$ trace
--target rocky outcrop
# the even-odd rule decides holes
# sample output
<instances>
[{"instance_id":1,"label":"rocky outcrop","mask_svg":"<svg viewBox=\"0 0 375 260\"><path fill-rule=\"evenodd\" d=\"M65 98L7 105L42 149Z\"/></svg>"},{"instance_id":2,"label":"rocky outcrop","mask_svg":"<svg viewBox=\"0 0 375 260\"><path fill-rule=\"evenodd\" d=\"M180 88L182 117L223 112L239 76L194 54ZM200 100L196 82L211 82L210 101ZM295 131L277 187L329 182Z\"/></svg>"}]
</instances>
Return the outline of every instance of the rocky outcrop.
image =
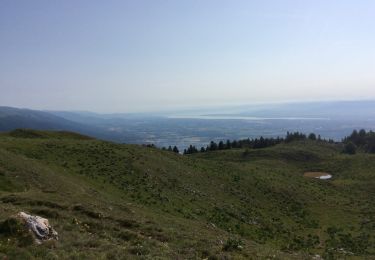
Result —
<instances>
[{"instance_id":1,"label":"rocky outcrop","mask_svg":"<svg viewBox=\"0 0 375 260\"><path fill-rule=\"evenodd\" d=\"M35 243L40 244L44 242L45 241L54 240L58 240L58 234L52 227L49 223L48 219L43 218L38 216L33 216L25 213L25 212L21 212L17 214L17 218L21 220L33 235L35 239Z\"/></svg>"}]
</instances>

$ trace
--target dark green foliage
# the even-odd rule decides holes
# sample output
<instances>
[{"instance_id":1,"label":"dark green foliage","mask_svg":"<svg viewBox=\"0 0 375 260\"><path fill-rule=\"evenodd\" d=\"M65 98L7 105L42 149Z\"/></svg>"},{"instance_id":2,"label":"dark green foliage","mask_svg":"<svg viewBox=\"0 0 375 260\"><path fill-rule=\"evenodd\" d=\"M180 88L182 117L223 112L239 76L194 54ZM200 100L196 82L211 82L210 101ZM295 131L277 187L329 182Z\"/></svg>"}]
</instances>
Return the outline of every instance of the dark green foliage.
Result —
<instances>
[{"instance_id":1,"label":"dark green foliage","mask_svg":"<svg viewBox=\"0 0 375 260\"><path fill-rule=\"evenodd\" d=\"M284 248L282 249L289 251L304 250L318 246L320 242L319 237L316 235L307 234L309 235L306 237L298 236L294 236L288 245Z\"/></svg>"},{"instance_id":2,"label":"dark green foliage","mask_svg":"<svg viewBox=\"0 0 375 260\"><path fill-rule=\"evenodd\" d=\"M243 247L243 241L237 238L231 238L227 239L223 246L223 250L226 251L230 251L241 250Z\"/></svg>"},{"instance_id":3,"label":"dark green foliage","mask_svg":"<svg viewBox=\"0 0 375 260\"><path fill-rule=\"evenodd\" d=\"M22 247L32 245L34 240L33 236L30 233L26 227L24 223L23 223L18 219L14 217L11 217L0 223L0 236L9 239L13 239L14 241L13 242Z\"/></svg>"},{"instance_id":4,"label":"dark green foliage","mask_svg":"<svg viewBox=\"0 0 375 260\"><path fill-rule=\"evenodd\" d=\"M243 156L245 157L249 155L250 153L249 149L245 149L244 153L243 151Z\"/></svg>"},{"instance_id":5,"label":"dark green foliage","mask_svg":"<svg viewBox=\"0 0 375 260\"><path fill-rule=\"evenodd\" d=\"M223 141L219 141L219 143L212 141L210 143L206 148L203 147L199 150L194 147L196 146L190 145L184 154L190 154L198 152L214 151L219 150L225 150L235 148L251 148L256 149L270 147L279 144L284 140L280 138L267 138L259 137L261 138L251 139L235 140L231 142L230 140L227 140L225 144Z\"/></svg>"},{"instance_id":6,"label":"dark green foliage","mask_svg":"<svg viewBox=\"0 0 375 260\"><path fill-rule=\"evenodd\" d=\"M243 148L260 149L274 146L283 143L289 143L295 141L302 141L306 140L323 142L332 144L335 142L331 139L327 140L322 140L319 134L318 140L314 133L311 133L307 138L305 134L297 132L292 133L288 132L285 138L279 138L281 137L274 138L272 137L266 138L262 136L260 138L250 139L250 138L239 140L232 140L234 141L227 140L225 144L223 141L219 141L219 143L214 142L216 141L211 141L209 145L208 144L206 148L202 147L199 151L195 146L191 145L186 149L184 150L184 154L191 154L199 152L206 152L210 151L223 150L235 148Z\"/></svg>"},{"instance_id":7,"label":"dark green foliage","mask_svg":"<svg viewBox=\"0 0 375 260\"><path fill-rule=\"evenodd\" d=\"M329 227L326 231L329 237L326 242L326 248L334 248L339 249L342 251L346 251L352 254L365 254L367 249L370 245L370 234L366 232L363 232L355 236L348 232L345 232L341 229L334 227Z\"/></svg>"},{"instance_id":8,"label":"dark green foliage","mask_svg":"<svg viewBox=\"0 0 375 260\"><path fill-rule=\"evenodd\" d=\"M345 138L344 138L343 142L347 144L347 145L351 143L352 143L359 148L363 149L366 152L371 153L375 153L375 132L371 131L367 132L363 129L359 130L361 131L354 130L351 135Z\"/></svg>"},{"instance_id":9,"label":"dark green foliage","mask_svg":"<svg viewBox=\"0 0 375 260\"><path fill-rule=\"evenodd\" d=\"M11 218L7 219L1 223L0 224L0 234L5 235L16 235L23 231L24 227L24 226L18 219L14 218Z\"/></svg>"},{"instance_id":10,"label":"dark green foliage","mask_svg":"<svg viewBox=\"0 0 375 260\"><path fill-rule=\"evenodd\" d=\"M220 141L218 145L218 149L221 150L225 149L225 146L223 141Z\"/></svg>"},{"instance_id":11,"label":"dark green foliage","mask_svg":"<svg viewBox=\"0 0 375 260\"><path fill-rule=\"evenodd\" d=\"M214 151L218 149L218 145L213 141L211 141L208 149L210 151Z\"/></svg>"},{"instance_id":12,"label":"dark green foliage","mask_svg":"<svg viewBox=\"0 0 375 260\"><path fill-rule=\"evenodd\" d=\"M186 149L185 149L183 154L192 154L196 153L201 152L201 153L210 151L223 150L235 148L245 148L260 149L274 146L282 143L286 143L302 141L310 140L311 141L316 141L330 144L334 144L336 142L331 139L322 139L319 134L317 138L315 133L310 133L307 137L304 133L297 132L292 133L288 132L285 138L279 138L281 137L273 138L266 138L262 137L253 139L247 138L248 139L236 140L233 141L227 140L225 144L223 141L219 141L219 144L212 140L206 148L202 147L199 151L195 146L191 145ZM360 132L354 131L350 137L346 137L343 142L347 144L349 140L355 140L357 143L362 144L366 151L370 153L375 153L375 134L371 131L367 134L365 130L361 130ZM344 148L343 153L354 154L355 152L351 143L349 146Z\"/></svg>"},{"instance_id":13,"label":"dark green foliage","mask_svg":"<svg viewBox=\"0 0 375 260\"><path fill-rule=\"evenodd\" d=\"M315 141L317 139L315 134L314 133L310 133L308 137L309 140Z\"/></svg>"},{"instance_id":14,"label":"dark green foliage","mask_svg":"<svg viewBox=\"0 0 375 260\"><path fill-rule=\"evenodd\" d=\"M179 153L179 151L177 147L175 145L173 148L173 152L175 153Z\"/></svg>"},{"instance_id":15,"label":"dark green foliage","mask_svg":"<svg viewBox=\"0 0 375 260\"><path fill-rule=\"evenodd\" d=\"M191 145L186 149L184 150L184 154L191 154L198 153L199 151L195 146ZM203 146L202 148L204 149ZM201 150L202 152L202 149Z\"/></svg>"},{"instance_id":16,"label":"dark green foliage","mask_svg":"<svg viewBox=\"0 0 375 260\"><path fill-rule=\"evenodd\" d=\"M305 140L307 139L307 138L305 134L299 132L295 132L293 133L287 132L287 137L286 135L285 142L289 143L288 142L296 141Z\"/></svg>"},{"instance_id":17,"label":"dark green foliage","mask_svg":"<svg viewBox=\"0 0 375 260\"><path fill-rule=\"evenodd\" d=\"M356 153L357 148L355 144L351 142L347 142L349 143L345 144L343 152L347 154L351 154L352 155Z\"/></svg>"},{"instance_id":18,"label":"dark green foliage","mask_svg":"<svg viewBox=\"0 0 375 260\"><path fill-rule=\"evenodd\" d=\"M226 143L225 148L227 149L231 149L232 148L232 144L230 140L227 140Z\"/></svg>"}]
</instances>

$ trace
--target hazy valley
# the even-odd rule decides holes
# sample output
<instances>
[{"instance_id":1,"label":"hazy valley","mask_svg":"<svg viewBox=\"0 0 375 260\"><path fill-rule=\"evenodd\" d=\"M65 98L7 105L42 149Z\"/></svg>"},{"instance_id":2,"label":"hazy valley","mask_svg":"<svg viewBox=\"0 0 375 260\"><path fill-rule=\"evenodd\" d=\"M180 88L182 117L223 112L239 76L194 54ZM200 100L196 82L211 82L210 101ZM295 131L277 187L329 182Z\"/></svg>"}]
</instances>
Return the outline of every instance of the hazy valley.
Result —
<instances>
[{"instance_id":1,"label":"hazy valley","mask_svg":"<svg viewBox=\"0 0 375 260\"><path fill-rule=\"evenodd\" d=\"M285 136L286 132L299 131L305 133L313 132L327 139L340 140L351 133L353 129L375 129L375 101L343 101L338 102L287 103L283 104L242 106L238 107L226 107L185 111L130 114L101 114L85 112L17 110L13 108L0 108L0 130L11 130L17 128L30 128L44 130L68 130L120 143L143 144L154 144L159 147L177 146L181 151L191 144L198 147L205 146L211 141L220 141L244 139L248 138Z\"/></svg>"}]
</instances>

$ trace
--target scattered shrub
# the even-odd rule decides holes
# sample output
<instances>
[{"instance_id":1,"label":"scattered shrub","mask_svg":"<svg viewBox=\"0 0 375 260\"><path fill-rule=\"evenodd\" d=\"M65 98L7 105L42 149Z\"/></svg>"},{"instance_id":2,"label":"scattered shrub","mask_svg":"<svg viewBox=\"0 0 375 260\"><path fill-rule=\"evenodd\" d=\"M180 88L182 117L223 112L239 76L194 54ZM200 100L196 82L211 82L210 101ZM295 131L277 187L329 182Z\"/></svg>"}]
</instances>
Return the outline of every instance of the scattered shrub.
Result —
<instances>
[{"instance_id":1,"label":"scattered shrub","mask_svg":"<svg viewBox=\"0 0 375 260\"><path fill-rule=\"evenodd\" d=\"M344 151L344 153L352 155L356 153L357 148L355 144L351 142L347 143L344 147L343 153Z\"/></svg>"},{"instance_id":2,"label":"scattered shrub","mask_svg":"<svg viewBox=\"0 0 375 260\"><path fill-rule=\"evenodd\" d=\"M230 251L241 250L243 248L243 244L242 240L233 238L229 238L225 243L223 246L223 250L226 251Z\"/></svg>"},{"instance_id":3,"label":"scattered shrub","mask_svg":"<svg viewBox=\"0 0 375 260\"><path fill-rule=\"evenodd\" d=\"M15 243L19 246L26 246L30 245L34 243L34 238L23 223L18 219L13 217L7 219L1 223L0 224L0 235L3 236L11 241L13 239Z\"/></svg>"}]
</instances>

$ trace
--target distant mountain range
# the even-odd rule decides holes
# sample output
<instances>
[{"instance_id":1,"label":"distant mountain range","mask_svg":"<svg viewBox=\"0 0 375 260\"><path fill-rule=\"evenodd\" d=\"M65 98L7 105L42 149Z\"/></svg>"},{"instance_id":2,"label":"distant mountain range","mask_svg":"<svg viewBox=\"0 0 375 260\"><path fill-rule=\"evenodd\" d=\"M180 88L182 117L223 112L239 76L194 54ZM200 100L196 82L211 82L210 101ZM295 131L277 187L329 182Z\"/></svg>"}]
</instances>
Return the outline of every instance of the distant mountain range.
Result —
<instances>
[{"instance_id":1,"label":"distant mountain range","mask_svg":"<svg viewBox=\"0 0 375 260\"><path fill-rule=\"evenodd\" d=\"M145 144L153 143L159 146L176 145L183 149L190 144L198 146L204 146L212 140L240 139L250 137L257 137L261 135L276 136L284 135L288 131L316 132L325 137L339 140L354 129L362 128L375 130L375 101L369 101L346 101L264 104L247 105L173 111L161 113L128 114L124 113L104 114L82 111L42 111L0 106L0 131L8 131L18 128L28 128L40 130L65 130L72 131L102 139L122 143L130 143Z\"/></svg>"},{"instance_id":2,"label":"distant mountain range","mask_svg":"<svg viewBox=\"0 0 375 260\"><path fill-rule=\"evenodd\" d=\"M84 120L85 117L79 113L42 111L27 109L23 109L11 107L4 107L0 107L0 131L10 131L19 128L42 130L62 130L78 132L80 133L107 140L115 141L119 141L119 137L103 128L90 123L88 120ZM69 119L68 115L70 115L74 120ZM74 119L73 114L77 116ZM66 116L59 116L64 115Z\"/></svg>"},{"instance_id":3,"label":"distant mountain range","mask_svg":"<svg viewBox=\"0 0 375 260\"><path fill-rule=\"evenodd\" d=\"M314 102L294 103L290 103L271 105L269 107L265 107L245 109L237 114L242 115L264 117L309 117L314 118L347 119L375 119L375 100L368 100L366 101L346 101L324 102Z\"/></svg>"},{"instance_id":4,"label":"distant mountain range","mask_svg":"<svg viewBox=\"0 0 375 260\"><path fill-rule=\"evenodd\" d=\"M219 107L215 109L190 110L177 112L172 114L173 116L180 115L185 117L189 115L199 116L220 117L242 117L278 118L293 117L310 118L351 119L364 119L375 118L375 100L365 100L361 101L345 101L305 102L283 103L261 104L246 105L225 107Z\"/></svg>"},{"instance_id":5,"label":"distant mountain range","mask_svg":"<svg viewBox=\"0 0 375 260\"><path fill-rule=\"evenodd\" d=\"M146 139L148 135L141 132L134 126L143 121L153 122L157 118L161 118L148 114L101 114L83 111L46 111L0 106L0 131L9 131L20 128L40 130L63 130L77 132L86 135L105 140L121 143L147 143Z\"/></svg>"}]
</instances>

